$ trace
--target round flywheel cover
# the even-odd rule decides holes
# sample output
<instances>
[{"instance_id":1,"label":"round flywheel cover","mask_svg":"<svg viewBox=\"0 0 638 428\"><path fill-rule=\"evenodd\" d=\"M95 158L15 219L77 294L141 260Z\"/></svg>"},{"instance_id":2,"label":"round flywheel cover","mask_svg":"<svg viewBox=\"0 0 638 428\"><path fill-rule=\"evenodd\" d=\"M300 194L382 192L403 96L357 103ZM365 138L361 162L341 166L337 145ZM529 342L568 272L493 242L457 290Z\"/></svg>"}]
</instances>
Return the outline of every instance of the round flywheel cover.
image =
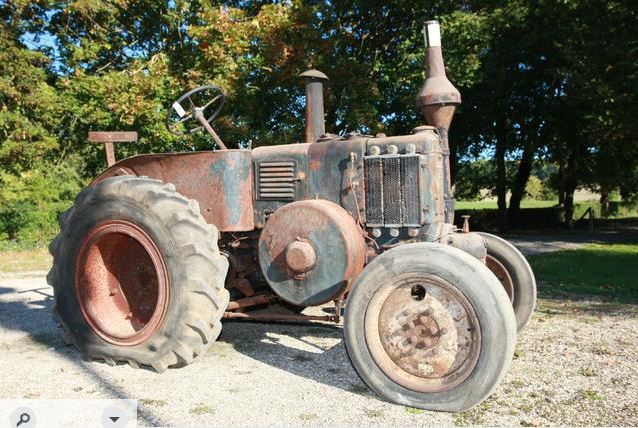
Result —
<instances>
[{"instance_id":1,"label":"round flywheel cover","mask_svg":"<svg viewBox=\"0 0 638 428\"><path fill-rule=\"evenodd\" d=\"M261 234L259 242L259 260L263 273L272 289L284 300L297 306L310 306L322 304L338 298L345 293L364 268L366 247L365 241L356 222L345 209L335 203L323 200L305 200L291 203L280 208L270 216Z\"/></svg>"}]
</instances>

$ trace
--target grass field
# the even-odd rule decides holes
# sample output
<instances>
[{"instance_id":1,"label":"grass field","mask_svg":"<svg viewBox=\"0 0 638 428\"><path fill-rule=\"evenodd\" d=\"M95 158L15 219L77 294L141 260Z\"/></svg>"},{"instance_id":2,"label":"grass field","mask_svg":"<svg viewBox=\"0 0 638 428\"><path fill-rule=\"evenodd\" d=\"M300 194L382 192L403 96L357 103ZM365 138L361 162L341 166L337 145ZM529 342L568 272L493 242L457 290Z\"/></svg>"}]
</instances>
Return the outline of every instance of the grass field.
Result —
<instances>
[{"instance_id":1,"label":"grass field","mask_svg":"<svg viewBox=\"0 0 638 428\"><path fill-rule=\"evenodd\" d=\"M8 249L0 250L0 273L16 272L23 271L36 271L47 270L51 267L52 259L46 247L38 247L40 248L28 249Z\"/></svg>"},{"instance_id":2,"label":"grass field","mask_svg":"<svg viewBox=\"0 0 638 428\"><path fill-rule=\"evenodd\" d=\"M467 201L457 200L454 207L458 210L497 210L497 200L493 198L477 201ZM596 219L601 219L601 210L600 203L595 200L586 200L583 199L575 201L574 208L574 219L578 219L591 207L594 211ZM613 219L638 218L638 206L635 204L623 205L621 204L612 212L608 214L606 218ZM550 208L558 206L558 200L545 200L523 199L521 202L521 209L540 208Z\"/></svg>"},{"instance_id":3,"label":"grass field","mask_svg":"<svg viewBox=\"0 0 638 428\"><path fill-rule=\"evenodd\" d=\"M497 200L488 199L490 200L472 201L456 201L455 208L459 210L471 210L488 209L497 209ZM556 206L558 202L553 200L549 201L540 200L526 200L521 201L521 208L544 208Z\"/></svg>"},{"instance_id":4,"label":"grass field","mask_svg":"<svg viewBox=\"0 0 638 428\"><path fill-rule=\"evenodd\" d=\"M543 297L558 297L597 296L606 300L623 303L638 303L638 244L590 244L582 248L567 250L533 256L529 258L531 264L539 283L539 295Z\"/></svg>"}]
</instances>

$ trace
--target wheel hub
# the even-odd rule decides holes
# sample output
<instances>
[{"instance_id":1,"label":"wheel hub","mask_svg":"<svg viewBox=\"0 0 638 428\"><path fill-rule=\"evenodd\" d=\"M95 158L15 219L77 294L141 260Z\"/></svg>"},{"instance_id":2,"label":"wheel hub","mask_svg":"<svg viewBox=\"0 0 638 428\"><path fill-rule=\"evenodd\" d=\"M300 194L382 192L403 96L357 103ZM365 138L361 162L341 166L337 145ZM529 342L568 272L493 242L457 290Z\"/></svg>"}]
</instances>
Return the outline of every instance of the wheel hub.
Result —
<instances>
[{"instance_id":1,"label":"wheel hub","mask_svg":"<svg viewBox=\"0 0 638 428\"><path fill-rule=\"evenodd\" d=\"M486 265L499 280L503 286L511 302L515 301L514 300L514 286L512 278L507 269L499 260L492 256L488 254L486 258Z\"/></svg>"},{"instance_id":2,"label":"wheel hub","mask_svg":"<svg viewBox=\"0 0 638 428\"><path fill-rule=\"evenodd\" d=\"M435 276L417 273L398 276L391 284L386 284L375 294L368 307L365 320L365 335L373 358L386 375L399 384L411 390L422 392L436 392L449 389L461 383L472 371L476 363L480 348L480 334L476 315L468 300L449 283Z\"/></svg>"},{"instance_id":3,"label":"wheel hub","mask_svg":"<svg viewBox=\"0 0 638 428\"><path fill-rule=\"evenodd\" d=\"M112 220L98 226L90 231L81 246L76 260L75 279L76 296L85 319L93 331L104 340L113 344L129 346L139 344L151 336L159 327L164 318L168 302L168 274L162 257L149 235L139 227L130 222Z\"/></svg>"}]
</instances>

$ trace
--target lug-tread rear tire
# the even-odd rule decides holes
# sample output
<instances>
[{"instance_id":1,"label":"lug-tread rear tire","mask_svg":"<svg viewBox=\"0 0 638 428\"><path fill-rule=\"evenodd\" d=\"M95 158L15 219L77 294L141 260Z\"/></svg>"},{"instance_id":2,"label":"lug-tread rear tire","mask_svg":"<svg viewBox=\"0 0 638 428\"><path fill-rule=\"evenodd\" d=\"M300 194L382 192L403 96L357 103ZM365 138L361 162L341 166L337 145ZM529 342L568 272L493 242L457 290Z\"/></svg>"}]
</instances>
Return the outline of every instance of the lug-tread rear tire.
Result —
<instances>
[{"instance_id":1,"label":"lug-tread rear tire","mask_svg":"<svg viewBox=\"0 0 638 428\"><path fill-rule=\"evenodd\" d=\"M50 251L54 258L53 265L47 279L54 289L55 303L54 309L67 335L87 359L98 359L110 364L127 361L132 367L149 366L160 373L170 367L187 365L204 354L221 333L221 319L229 301L229 293L223 286L228 267L228 260L221 255L217 246L218 232L214 226L206 223L200 213L198 203L177 193L173 185L149 178L125 176L107 179L83 190L77 197L74 205L59 217L61 232L51 243ZM150 337L141 343L129 346L121 346L105 340L96 333L82 313L75 287L76 261L86 234L104 222L124 220L143 229L157 247L165 264L168 277L168 299L163 320Z\"/></svg>"},{"instance_id":2,"label":"lug-tread rear tire","mask_svg":"<svg viewBox=\"0 0 638 428\"><path fill-rule=\"evenodd\" d=\"M511 304L501 284L483 263L459 249L433 243L415 243L397 247L378 256L368 264L353 286L346 303L344 325L344 341L353 366L363 381L382 398L395 403L429 410L458 412L466 410L479 403L491 394L507 372L513 356L516 339L516 323ZM366 336L370 331L366 326L367 313L374 312L375 299L390 285L405 275L419 275L442 280L453 287L471 307L472 316L476 317L480 333L477 347L469 352L476 358L466 371L461 381L451 382L446 389L426 386L413 389L401 385L400 379L393 380L388 371L383 369L374 356L388 347L371 349L374 345ZM379 336L390 336L397 332L382 331L379 323Z\"/></svg>"}]
</instances>

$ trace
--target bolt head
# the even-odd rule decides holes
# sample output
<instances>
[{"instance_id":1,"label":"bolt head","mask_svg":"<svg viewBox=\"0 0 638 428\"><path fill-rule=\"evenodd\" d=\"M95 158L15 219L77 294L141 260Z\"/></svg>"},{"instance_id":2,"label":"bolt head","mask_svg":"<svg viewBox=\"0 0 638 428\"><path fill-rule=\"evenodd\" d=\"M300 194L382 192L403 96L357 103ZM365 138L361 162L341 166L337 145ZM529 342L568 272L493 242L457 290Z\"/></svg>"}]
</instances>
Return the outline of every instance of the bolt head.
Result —
<instances>
[{"instance_id":1,"label":"bolt head","mask_svg":"<svg viewBox=\"0 0 638 428\"><path fill-rule=\"evenodd\" d=\"M410 143L411 144L407 144L406 149L406 153L415 153L416 149L416 146L414 144Z\"/></svg>"},{"instance_id":2,"label":"bolt head","mask_svg":"<svg viewBox=\"0 0 638 428\"><path fill-rule=\"evenodd\" d=\"M387 152L390 154L397 154L398 152L398 147L395 145L392 144L387 146Z\"/></svg>"},{"instance_id":3,"label":"bolt head","mask_svg":"<svg viewBox=\"0 0 638 428\"><path fill-rule=\"evenodd\" d=\"M390 234L390 236L395 237L395 238L399 236L399 229L395 228L391 228L389 232Z\"/></svg>"},{"instance_id":4,"label":"bolt head","mask_svg":"<svg viewBox=\"0 0 638 428\"><path fill-rule=\"evenodd\" d=\"M369 154L372 155L379 155L381 151L379 147L377 146L372 146L369 151Z\"/></svg>"},{"instance_id":5,"label":"bolt head","mask_svg":"<svg viewBox=\"0 0 638 428\"><path fill-rule=\"evenodd\" d=\"M418 235L419 231L419 229L415 228L411 228L409 229L408 230L408 235L411 237L416 237Z\"/></svg>"},{"instance_id":6,"label":"bolt head","mask_svg":"<svg viewBox=\"0 0 638 428\"><path fill-rule=\"evenodd\" d=\"M382 234L381 229L377 228L373 228L372 230L372 234L374 238L379 238L381 235Z\"/></svg>"}]
</instances>

